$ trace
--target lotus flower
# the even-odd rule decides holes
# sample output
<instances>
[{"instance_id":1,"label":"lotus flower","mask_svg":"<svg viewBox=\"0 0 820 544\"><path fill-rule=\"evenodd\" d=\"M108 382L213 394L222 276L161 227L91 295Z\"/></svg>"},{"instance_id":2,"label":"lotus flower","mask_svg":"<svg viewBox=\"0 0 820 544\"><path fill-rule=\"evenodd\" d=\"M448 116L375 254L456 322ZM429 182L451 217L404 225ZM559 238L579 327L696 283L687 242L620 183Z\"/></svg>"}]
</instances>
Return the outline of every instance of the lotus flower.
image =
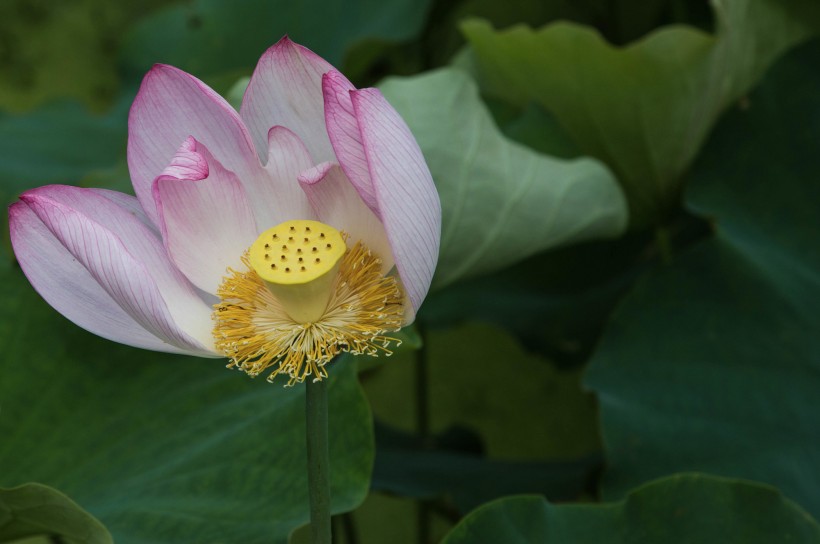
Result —
<instances>
[{"instance_id":1,"label":"lotus flower","mask_svg":"<svg viewBox=\"0 0 820 544\"><path fill-rule=\"evenodd\" d=\"M15 254L26 276L45 300L74 323L106 339L150 350L229 358L232 365L254 376L271 368L269 379L284 372L291 383L326 377L325 365L342 351L374 355L389 352L391 333L412 321L429 288L437 260L440 232L440 203L427 166L408 127L377 89L358 89L323 59L285 37L262 56L250 81L239 113L200 80L172 66L156 65L145 77L129 114L128 165L136 197L108 190L54 185L27 191L10 208L10 231Z\"/></svg>"}]
</instances>

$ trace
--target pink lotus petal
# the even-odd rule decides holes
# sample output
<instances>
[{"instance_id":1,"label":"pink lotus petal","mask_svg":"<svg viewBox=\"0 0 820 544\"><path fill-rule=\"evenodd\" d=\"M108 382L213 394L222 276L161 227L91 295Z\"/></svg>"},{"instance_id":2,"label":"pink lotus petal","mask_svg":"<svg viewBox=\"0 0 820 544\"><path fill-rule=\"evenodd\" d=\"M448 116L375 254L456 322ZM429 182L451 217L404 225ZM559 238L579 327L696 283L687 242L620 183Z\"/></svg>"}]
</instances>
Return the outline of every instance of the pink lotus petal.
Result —
<instances>
[{"instance_id":1,"label":"pink lotus petal","mask_svg":"<svg viewBox=\"0 0 820 544\"><path fill-rule=\"evenodd\" d=\"M131 195L112 190L97 188L88 188L85 189L109 200L115 205L125 210L132 215L147 227L159 236L159 232L155 224L149 219L140 205L138 199Z\"/></svg>"},{"instance_id":2,"label":"pink lotus petal","mask_svg":"<svg viewBox=\"0 0 820 544\"><path fill-rule=\"evenodd\" d=\"M334 67L305 47L298 45L285 37L267 50L260 59L253 74L243 99L241 114L250 130L260 157L266 155L268 130L274 126L284 126L295 132L305 144L313 159L314 164L335 159L325 127L321 77Z\"/></svg>"},{"instance_id":3,"label":"pink lotus petal","mask_svg":"<svg viewBox=\"0 0 820 544\"><path fill-rule=\"evenodd\" d=\"M260 232L287 220L296 219L314 219L314 214L305 195L296 181L300 173L311 168L313 164L309 153L299 138L289 129L279 126L273 126L268 133L268 148L266 169L267 175L264 180L254 184L248 189L257 219L257 225Z\"/></svg>"},{"instance_id":4,"label":"pink lotus petal","mask_svg":"<svg viewBox=\"0 0 820 544\"><path fill-rule=\"evenodd\" d=\"M411 132L399 115L377 89L364 89L350 93L358 122L381 217L391 246L397 269L414 310L418 310L427 293L437 262L440 237L441 210L438 194L423 156Z\"/></svg>"},{"instance_id":5,"label":"pink lotus petal","mask_svg":"<svg viewBox=\"0 0 820 544\"><path fill-rule=\"evenodd\" d=\"M204 145L189 137L183 144L169 167L155 180L154 193L162 236L170 258L192 283L205 292L214 294L226 273L227 267L240 268L242 254L253 242L258 234L252 208L239 179L212 157Z\"/></svg>"},{"instance_id":6,"label":"pink lotus petal","mask_svg":"<svg viewBox=\"0 0 820 544\"><path fill-rule=\"evenodd\" d=\"M165 167L160 176L190 180L199 180L207 178L209 174L209 168L207 159L201 154L197 152L198 143L193 136L188 136L174 155L171 160L169 165Z\"/></svg>"},{"instance_id":7,"label":"pink lotus petal","mask_svg":"<svg viewBox=\"0 0 820 544\"><path fill-rule=\"evenodd\" d=\"M178 69L164 65L156 65L145 77L129 114L128 163L135 192L150 219L156 223L157 215L152 193L152 186L155 179L169 164L182 141L191 135L204 144L230 170L242 179L251 179L260 175L261 167L247 129L238 114L226 101L198 79Z\"/></svg>"},{"instance_id":8,"label":"pink lotus petal","mask_svg":"<svg viewBox=\"0 0 820 544\"><path fill-rule=\"evenodd\" d=\"M96 191L68 186L47 186L23 193L21 200L52 236L47 238L42 227L37 238L51 254L59 253L53 246L57 243L67 250L58 257L64 262L69 254L118 306L137 323L159 339L182 351L206 355L212 353L210 307L197 296L190 285L170 263L158 237L136 217ZM32 277L51 277L52 273L28 267ZM52 300L60 298L40 280L40 292L49 292ZM32 246L19 249L30 252L40 249ZM70 265L75 274L81 271L74 265ZM27 236L18 234L18 240L27 240ZM42 241L51 238L55 241L49 244ZM87 284L87 278L76 282Z\"/></svg>"},{"instance_id":9,"label":"pink lotus petal","mask_svg":"<svg viewBox=\"0 0 820 544\"><path fill-rule=\"evenodd\" d=\"M26 203L21 201L12 205L9 210L11 239L17 259L29 281L43 298L58 311L80 327L104 338L139 348L176 353L186 353L190 351L165 342L149 332L133 318L106 292L89 272L57 239Z\"/></svg>"},{"instance_id":10,"label":"pink lotus petal","mask_svg":"<svg viewBox=\"0 0 820 544\"><path fill-rule=\"evenodd\" d=\"M328 134L339 163L347 176L369 208L378 215L378 207L361 138L361 134L350 97L350 92L356 89L341 73L334 70L327 73L323 76L322 85L325 104L325 117Z\"/></svg>"},{"instance_id":11,"label":"pink lotus petal","mask_svg":"<svg viewBox=\"0 0 820 544\"><path fill-rule=\"evenodd\" d=\"M385 230L379 219L365 204L338 164L330 163L323 163L299 176L299 181L320 221L321 221L349 234L348 247L352 247L355 242L362 241L373 253L383 260L383 272L387 273L394 266L393 258Z\"/></svg>"}]
</instances>

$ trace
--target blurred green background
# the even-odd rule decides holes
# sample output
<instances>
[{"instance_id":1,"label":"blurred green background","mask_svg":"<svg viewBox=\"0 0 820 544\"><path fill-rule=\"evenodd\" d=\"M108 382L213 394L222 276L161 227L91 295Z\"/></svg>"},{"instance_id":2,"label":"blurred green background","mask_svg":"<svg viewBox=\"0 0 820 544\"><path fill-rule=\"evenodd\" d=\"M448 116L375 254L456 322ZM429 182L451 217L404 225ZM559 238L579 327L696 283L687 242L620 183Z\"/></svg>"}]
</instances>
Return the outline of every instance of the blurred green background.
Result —
<instances>
[{"instance_id":1,"label":"blurred green background","mask_svg":"<svg viewBox=\"0 0 820 544\"><path fill-rule=\"evenodd\" d=\"M197 1L5 0L0 4L0 197L9 204L25 189L58 182L131 191L125 157L128 109L144 73L156 62L173 64L199 77L225 96L252 71L261 53L285 34L323 56L359 86L378 86L406 119L426 156L443 201L442 251L433 291L392 359L339 361L331 377L331 446L336 540L341 543L489 543L820 542L820 249L820 39L820 6L811 0L539 0L201 0ZM134 543L277 542L306 542L306 500L301 392L252 381L216 361L161 355L110 344L77 328L48 307L30 287L14 261L5 220L0 293L0 542L102 542Z\"/></svg>"}]
</instances>

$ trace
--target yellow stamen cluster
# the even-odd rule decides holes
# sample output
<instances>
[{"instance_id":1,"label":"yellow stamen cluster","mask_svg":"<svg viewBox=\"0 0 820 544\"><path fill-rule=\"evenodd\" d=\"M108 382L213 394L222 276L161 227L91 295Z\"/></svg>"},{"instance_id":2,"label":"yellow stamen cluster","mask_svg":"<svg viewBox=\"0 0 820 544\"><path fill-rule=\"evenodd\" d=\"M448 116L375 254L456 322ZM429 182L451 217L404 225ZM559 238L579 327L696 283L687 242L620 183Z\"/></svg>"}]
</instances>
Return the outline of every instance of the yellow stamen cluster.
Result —
<instances>
[{"instance_id":1,"label":"yellow stamen cluster","mask_svg":"<svg viewBox=\"0 0 820 544\"><path fill-rule=\"evenodd\" d=\"M221 300L214 307L214 335L217 347L231 359L230 367L239 369L254 377L269 368L274 367L268 381L283 373L289 376L288 387L313 375L315 381L327 377L325 365L337 355L343 352L376 356L380 354L391 355L390 344L399 341L384 334L399 330L403 324L403 295L395 277L382 275L381 260L359 242L344 253L330 290L330 296L323 314L313 322L299 322L289 315L280 301L252 266L248 252L243 257L246 271L229 270L217 293Z\"/></svg>"}]
</instances>

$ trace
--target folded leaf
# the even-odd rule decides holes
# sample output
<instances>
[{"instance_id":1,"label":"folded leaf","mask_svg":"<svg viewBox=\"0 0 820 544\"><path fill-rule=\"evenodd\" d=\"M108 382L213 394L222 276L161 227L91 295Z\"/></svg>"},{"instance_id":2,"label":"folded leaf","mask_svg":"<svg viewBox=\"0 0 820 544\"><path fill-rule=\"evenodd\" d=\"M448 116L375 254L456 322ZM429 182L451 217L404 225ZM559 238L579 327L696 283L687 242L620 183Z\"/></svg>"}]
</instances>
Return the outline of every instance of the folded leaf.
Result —
<instances>
[{"instance_id":1,"label":"folded leaf","mask_svg":"<svg viewBox=\"0 0 820 544\"><path fill-rule=\"evenodd\" d=\"M611 173L597 161L585 158L571 161L557 159L540 154L505 138L494 124L490 115L480 99L475 85L465 73L452 69L444 69L410 78L392 78L381 83L382 92L408 123L426 158L441 198L443 220L441 250L434 286L442 287L461 278L483 274L505 267L541 251L590 239L616 236L623 231L627 219L624 199Z\"/></svg>"},{"instance_id":2,"label":"folded leaf","mask_svg":"<svg viewBox=\"0 0 820 544\"><path fill-rule=\"evenodd\" d=\"M36 536L59 537L59 542L67 544L113 544L112 537L101 523L66 496L53 488L39 484L30 483L10 489L0 489L0 542L13 542L23 538Z\"/></svg>"},{"instance_id":3,"label":"folded leaf","mask_svg":"<svg viewBox=\"0 0 820 544\"><path fill-rule=\"evenodd\" d=\"M627 194L633 223L655 221L678 202L683 174L704 142L719 114L751 88L781 52L805 38L820 26L820 5L812 0L711 0L716 14L716 35L709 35L698 29L679 26L665 27L623 48L607 43L593 28L561 21L536 30L521 26L495 32L488 23L477 19L465 22L462 28L475 53L481 80L487 91L523 105L534 100L548 109L565 126L585 152L605 162L615 171Z\"/></svg>"},{"instance_id":4,"label":"folded leaf","mask_svg":"<svg viewBox=\"0 0 820 544\"><path fill-rule=\"evenodd\" d=\"M503 499L484 505L469 515L444 539L443 544L529 544L535 542L554 544L707 544L741 543L746 544L768 544L776 542L788 542L794 544L812 544L820 540L820 526L794 503L784 497L774 488L753 483L693 474L671 476L646 485L630 493L625 500L616 503L552 505L540 497L521 496Z\"/></svg>"}]
</instances>

